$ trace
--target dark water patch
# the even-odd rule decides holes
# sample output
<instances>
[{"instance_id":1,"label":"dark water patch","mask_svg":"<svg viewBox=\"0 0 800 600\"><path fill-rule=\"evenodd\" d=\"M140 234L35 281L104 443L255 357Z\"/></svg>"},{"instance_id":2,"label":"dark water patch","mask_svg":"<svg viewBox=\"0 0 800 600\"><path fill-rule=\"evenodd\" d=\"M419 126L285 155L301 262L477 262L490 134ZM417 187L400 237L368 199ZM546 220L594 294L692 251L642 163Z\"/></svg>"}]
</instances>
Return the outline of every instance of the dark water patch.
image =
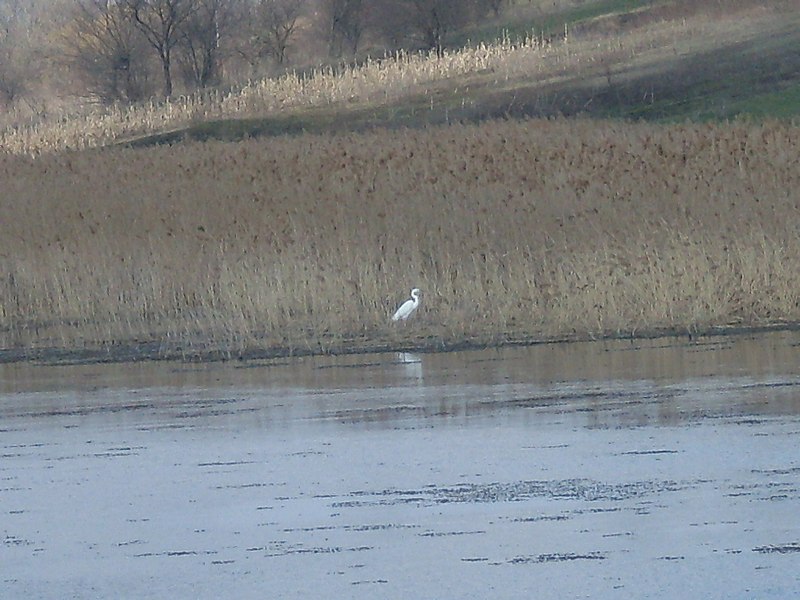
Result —
<instances>
[{"instance_id":1,"label":"dark water patch","mask_svg":"<svg viewBox=\"0 0 800 600\"><path fill-rule=\"evenodd\" d=\"M419 415L423 415L431 410L423 406L407 405L394 406L360 409L339 410L327 414L326 418L336 420L345 423L366 423L387 421L392 420L399 416L412 414Z\"/></svg>"},{"instance_id":2,"label":"dark water patch","mask_svg":"<svg viewBox=\"0 0 800 600\"><path fill-rule=\"evenodd\" d=\"M281 367L290 366L294 363L287 361L266 361L254 360L243 363L237 364L232 367L235 369L257 369L275 367Z\"/></svg>"},{"instance_id":3,"label":"dark water patch","mask_svg":"<svg viewBox=\"0 0 800 600\"><path fill-rule=\"evenodd\" d=\"M563 443L565 444L556 444L537 446L524 446L525 449L558 449L569 448L571 445Z\"/></svg>"},{"instance_id":4,"label":"dark water patch","mask_svg":"<svg viewBox=\"0 0 800 600\"><path fill-rule=\"evenodd\" d=\"M399 524L390 523L386 524L355 525L346 525L341 528L346 531L358 532L381 531L404 529L415 529L420 527L420 525L408 524Z\"/></svg>"},{"instance_id":5,"label":"dark water patch","mask_svg":"<svg viewBox=\"0 0 800 600\"><path fill-rule=\"evenodd\" d=\"M220 409L212 409L205 407L200 406L194 407L190 410L185 410L172 415L177 419L206 419L218 417L228 417L252 413L258 413L261 409L257 407L246 407L235 409L224 410Z\"/></svg>"},{"instance_id":6,"label":"dark water patch","mask_svg":"<svg viewBox=\"0 0 800 600\"><path fill-rule=\"evenodd\" d=\"M363 363L326 364L318 365L314 368L321 370L326 369L356 369L374 367L380 366L386 363L382 362L361 362Z\"/></svg>"},{"instance_id":7,"label":"dark water patch","mask_svg":"<svg viewBox=\"0 0 800 600\"><path fill-rule=\"evenodd\" d=\"M677 450L657 449L655 450L629 451L619 453L615 454L619 456L630 455L649 455L672 454L676 454L679 452Z\"/></svg>"},{"instance_id":8,"label":"dark water patch","mask_svg":"<svg viewBox=\"0 0 800 600\"><path fill-rule=\"evenodd\" d=\"M605 560L607 556L599 552L592 552L590 553L553 553L541 554L533 556L519 556L508 560L507 563L516 565L525 564L536 564L562 562L592 560Z\"/></svg>"},{"instance_id":9,"label":"dark water patch","mask_svg":"<svg viewBox=\"0 0 800 600\"><path fill-rule=\"evenodd\" d=\"M472 531L452 531L442 532L428 531L417 534L418 536L423 537L435 538L442 537L452 537L457 536L476 535L487 534L486 530L476 530Z\"/></svg>"},{"instance_id":10,"label":"dark water patch","mask_svg":"<svg viewBox=\"0 0 800 600\"><path fill-rule=\"evenodd\" d=\"M575 479L556 481L525 481L512 483L462 484L454 487L432 490L435 501L440 503L455 502L512 502L528 500L535 497L595 501L605 500L620 501L651 494L679 490L680 486L675 481L641 481L623 484L611 484L585 479Z\"/></svg>"},{"instance_id":11,"label":"dark water patch","mask_svg":"<svg viewBox=\"0 0 800 600\"><path fill-rule=\"evenodd\" d=\"M91 454L85 453L84 454L62 455L56 456L52 456L44 457L42 460L47 463L52 462L58 462L82 459L92 456Z\"/></svg>"},{"instance_id":12,"label":"dark water patch","mask_svg":"<svg viewBox=\"0 0 800 600\"><path fill-rule=\"evenodd\" d=\"M22 402L0 406L0 415L7 418L22 417L37 419L55 418L100 417L107 415L136 415L144 413L158 414L167 411L176 411L170 415L170 419L222 416L251 413L260 409L252 407L233 408L233 405L244 402L242 398L216 398L209 400L183 395L164 398L158 395L144 398L119 400L116 392L110 397L105 397L102 389L93 389L76 399L38 398L36 402ZM135 396L142 392L137 391L126 395ZM232 406L227 410L223 409L227 406ZM72 425L68 423L64 427Z\"/></svg>"},{"instance_id":13,"label":"dark water patch","mask_svg":"<svg viewBox=\"0 0 800 600\"><path fill-rule=\"evenodd\" d=\"M134 447L128 446L123 446L119 447L112 447L107 450L110 452L132 452L146 449L146 446L138 446Z\"/></svg>"},{"instance_id":14,"label":"dark water patch","mask_svg":"<svg viewBox=\"0 0 800 600\"><path fill-rule=\"evenodd\" d=\"M800 467L794 467L790 468L770 469L755 469L750 471L755 474L772 475L777 475L781 476L786 475L795 475L800 474Z\"/></svg>"},{"instance_id":15,"label":"dark water patch","mask_svg":"<svg viewBox=\"0 0 800 600\"><path fill-rule=\"evenodd\" d=\"M631 352L654 351L673 350L677 348L696 350L727 350L733 347L734 344L732 340L710 340L706 341L700 340L693 340L681 342L673 337L664 343L656 339L645 344L640 340L631 340L628 345L621 345L607 346L603 348L603 352Z\"/></svg>"},{"instance_id":16,"label":"dark water patch","mask_svg":"<svg viewBox=\"0 0 800 600\"><path fill-rule=\"evenodd\" d=\"M552 393L543 393L538 395L520 398L513 398L504 400L494 399L483 401L479 404L489 405L495 408L501 406L521 408L530 408L551 407L557 405L570 403L581 400L600 400L632 398L640 401L643 397L641 392L617 390L592 390L570 389L562 392Z\"/></svg>"},{"instance_id":17,"label":"dark water patch","mask_svg":"<svg viewBox=\"0 0 800 600\"><path fill-rule=\"evenodd\" d=\"M239 490L240 489L267 488L276 487L282 484L271 482L253 482L252 483L230 484L214 486L212 488L216 490L233 489Z\"/></svg>"},{"instance_id":18,"label":"dark water patch","mask_svg":"<svg viewBox=\"0 0 800 600\"><path fill-rule=\"evenodd\" d=\"M272 558L284 556L301 555L319 555L371 551L373 546L354 546L350 547L336 546L317 546L311 547L297 546L293 546L277 550L269 550L265 549L264 557ZM261 549L256 548L247 550L253 552L260 551Z\"/></svg>"},{"instance_id":19,"label":"dark water patch","mask_svg":"<svg viewBox=\"0 0 800 600\"><path fill-rule=\"evenodd\" d=\"M324 526L302 527L283 528L281 531L286 533L293 532L309 532L330 531L340 529L340 526L335 526Z\"/></svg>"},{"instance_id":20,"label":"dark water patch","mask_svg":"<svg viewBox=\"0 0 800 600\"><path fill-rule=\"evenodd\" d=\"M762 499L762 500L769 501L779 501L788 500L792 497L791 496L787 494L773 494L773 495L763 498Z\"/></svg>"},{"instance_id":21,"label":"dark water patch","mask_svg":"<svg viewBox=\"0 0 800 600\"><path fill-rule=\"evenodd\" d=\"M197 428L197 425L185 423L179 424L161 424L138 427L137 430L141 432L177 431L189 431Z\"/></svg>"},{"instance_id":22,"label":"dark water patch","mask_svg":"<svg viewBox=\"0 0 800 600\"><path fill-rule=\"evenodd\" d=\"M743 384L739 387L744 390L763 389L790 388L800 388L800 381L783 381L771 382L756 382L748 384Z\"/></svg>"},{"instance_id":23,"label":"dark water patch","mask_svg":"<svg viewBox=\"0 0 800 600\"><path fill-rule=\"evenodd\" d=\"M571 512L571 514L579 515L590 514L599 514L620 512L622 508L618 507L592 507L588 508L577 509Z\"/></svg>"},{"instance_id":24,"label":"dark water patch","mask_svg":"<svg viewBox=\"0 0 800 600\"><path fill-rule=\"evenodd\" d=\"M31 442L33 443L13 444L3 446L4 449L27 448L40 448L48 446L54 446L57 444L53 443L37 442Z\"/></svg>"},{"instance_id":25,"label":"dark water patch","mask_svg":"<svg viewBox=\"0 0 800 600\"><path fill-rule=\"evenodd\" d=\"M52 417L83 417L96 415L126 413L130 412L150 410L154 410L155 406L151 401L144 401L140 402L129 402L117 404L99 404L61 408L51 407L42 408L38 410L34 409L25 412L32 417L39 417L43 418Z\"/></svg>"},{"instance_id":26,"label":"dark water patch","mask_svg":"<svg viewBox=\"0 0 800 600\"><path fill-rule=\"evenodd\" d=\"M197 467L215 467L234 466L254 464L256 461L233 460L235 461L220 461L206 462L198 463Z\"/></svg>"},{"instance_id":27,"label":"dark water patch","mask_svg":"<svg viewBox=\"0 0 800 600\"><path fill-rule=\"evenodd\" d=\"M536 522L551 521L567 521L570 517L564 514L560 514L558 515L546 515L531 517L523 517L511 519L511 522L526 523Z\"/></svg>"},{"instance_id":28,"label":"dark water patch","mask_svg":"<svg viewBox=\"0 0 800 600\"><path fill-rule=\"evenodd\" d=\"M779 501L800 498L800 490L795 482L768 481L770 482L761 482L747 486L753 493L748 495L755 495L759 501Z\"/></svg>"},{"instance_id":29,"label":"dark water patch","mask_svg":"<svg viewBox=\"0 0 800 600\"><path fill-rule=\"evenodd\" d=\"M733 347L732 343L702 342L695 342L686 345L687 352L693 353L722 351L729 350Z\"/></svg>"},{"instance_id":30,"label":"dark water patch","mask_svg":"<svg viewBox=\"0 0 800 600\"><path fill-rule=\"evenodd\" d=\"M167 558L182 557L201 556L214 555L218 554L218 551L214 550L197 551L193 550L178 550L174 551L169 551L154 553L142 553L133 555L134 558L169 557Z\"/></svg>"},{"instance_id":31,"label":"dark water patch","mask_svg":"<svg viewBox=\"0 0 800 600\"><path fill-rule=\"evenodd\" d=\"M143 541L145 540L137 539L136 539L128 541L116 543L118 547L124 547L134 545L139 545L147 542Z\"/></svg>"},{"instance_id":32,"label":"dark water patch","mask_svg":"<svg viewBox=\"0 0 800 600\"><path fill-rule=\"evenodd\" d=\"M122 457L135 456L139 454L139 452L129 451L108 451L104 452L99 452L92 455L96 458L113 458Z\"/></svg>"},{"instance_id":33,"label":"dark water patch","mask_svg":"<svg viewBox=\"0 0 800 600\"><path fill-rule=\"evenodd\" d=\"M669 389L639 389L627 390L619 388L603 389L588 389L573 388L559 392L540 394L519 398L483 400L477 404L485 409L495 411L501 408L528 409L545 409L558 415L557 407L565 407L565 414L595 414L600 410L607 412L618 411L622 414L633 412L635 407L644 407L654 402L662 403L682 397L686 394L685 390L675 388Z\"/></svg>"},{"instance_id":34,"label":"dark water patch","mask_svg":"<svg viewBox=\"0 0 800 600\"><path fill-rule=\"evenodd\" d=\"M13 546L17 547L24 546L30 546L35 543L25 539L21 538L11 535L6 535L3 540L4 546Z\"/></svg>"},{"instance_id":35,"label":"dark water patch","mask_svg":"<svg viewBox=\"0 0 800 600\"><path fill-rule=\"evenodd\" d=\"M731 415L731 417L735 418L736 422L741 425L750 425L748 426L757 425L761 425L765 423L768 419L762 418L748 417L736 418L736 415ZM721 415L716 418L725 418L725 416Z\"/></svg>"},{"instance_id":36,"label":"dark water patch","mask_svg":"<svg viewBox=\"0 0 800 600\"><path fill-rule=\"evenodd\" d=\"M509 483L496 483L482 484L464 483L445 487L431 486L416 490L384 490L376 492L363 491L351 492L348 496L370 498L366 500L355 500L336 502L331 505L337 508L399 504L424 504L521 502L536 498L561 499L592 502L599 501L622 501L654 494L677 491L689 484L679 484L674 481L642 481L620 484L612 484L586 479L574 479L554 481L524 481Z\"/></svg>"},{"instance_id":37,"label":"dark water patch","mask_svg":"<svg viewBox=\"0 0 800 600\"><path fill-rule=\"evenodd\" d=\"M614 538L629 537L634 535L632 532L628 531L624 532L619 532L603 534L602 537L605 538Z\"/></svg>"},{"instance_id":38,"label":"dark water patch","mask_svg":"<svg viewBox=\"0 0 800 600\"><path fill-rule=\"evenodd\" d=\"M795 542L793 543L774 545L770 545L753 548L754 552L769 554L788 554L800 552L800 542Z\"/></svg>"}]
</instances>

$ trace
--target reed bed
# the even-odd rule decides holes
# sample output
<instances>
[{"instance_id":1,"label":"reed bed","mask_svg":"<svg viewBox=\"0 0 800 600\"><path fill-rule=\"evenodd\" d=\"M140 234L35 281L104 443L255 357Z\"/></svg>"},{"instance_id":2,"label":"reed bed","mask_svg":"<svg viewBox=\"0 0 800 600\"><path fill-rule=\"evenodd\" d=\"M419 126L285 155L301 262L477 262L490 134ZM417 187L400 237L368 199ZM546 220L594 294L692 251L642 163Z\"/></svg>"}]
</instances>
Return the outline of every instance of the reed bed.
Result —
<instances>
[{"instance_id":1,"label":"reed bed","mask_svg":"<svg viewBox=\"0 0 800 600\"><path fill-rule=\"evenodd\" d=\"M718 326L746 326L800 322L800 127L784 122L662 126L581 120L534 120L406 131L187 144L147 149L111 148L34 157L0 156L0 346L7 348L107 348L154 342L163 354L220 350L234 355L266 350L316 352L355 347L445 346L469 340L481 342L638 334L664 330L693 331ZM422 288L422 308L412 321L399 327L388 317L412 286Z\"/></svg>"},{"instance_id":2,"label":"reed bed","mask_svg":"<svg viewBox=\"0 0 800 600\"><path fill-rule=\"evenodd\" d=\"M35 155L45 152L96 147L145 135L184 128L193 123L219 119L272 116L312 108L338 108L350 106L387 104L414 96L427 97L433 110L441 100L438 93L443 88L451 90L449 102L460 95L462 104L473 105L473 88L500 88L522 82L527 86L562 81L570 77L599 77L602 83L619 68L653 68L681 53L746 39L770 27L781 26L781 13L773 8L758 5L744 7L725 15L695 14L688 20L678 13L665 15L613 33L588 31L574 36L567 29L563 37L551 41L533 32L523 39L502 38L491 44L481 44L450 51L439 57L434 53L401 53L349 66L315 68L307 72L291 72L279 77L251 81L227 91L217 90L131 106L91 107L81 112L58 114L0 127L0 152Z\"/></svg>"}]
</instances>

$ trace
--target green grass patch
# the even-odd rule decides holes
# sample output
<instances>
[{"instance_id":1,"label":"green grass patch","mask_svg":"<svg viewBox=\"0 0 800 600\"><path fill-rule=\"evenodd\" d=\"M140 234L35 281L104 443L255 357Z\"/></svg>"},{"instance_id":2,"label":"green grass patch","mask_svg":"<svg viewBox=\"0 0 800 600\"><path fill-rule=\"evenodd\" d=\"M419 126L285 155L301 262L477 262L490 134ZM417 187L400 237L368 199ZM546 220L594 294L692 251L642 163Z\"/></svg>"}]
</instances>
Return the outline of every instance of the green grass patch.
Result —
<instances>
[{"instance_id":1,"label":"green grass patch","mask_svg":"<svg viewBox=\"0 0 800 600\"><path fill-rule=\"evenodd\" d=\"M529 36L537 36L551 37L563 34L566 25L567 30L581 23L600 17L633 12L653 5L653 3L641 0L600 0L595 2L588 2L576 7L508 21L501 19L495 22L452 35L448 41L448 47L456 48L483 43L489 44L504 38L515 40L524 39Z\"/></svg>"},{"instance_id":2,"label":"green grass patch","mask_svg":"<svg viewBox=\"0 0 800 600\"><path fill-rule=\"evenodd\" d=\"M745 114L760 118L768 117L783 118L790 118L800 116L800 81L780 90L752 95L738 100L732 103L731 110L734 114Z\"/></svg>"},{"instance_id":3,"label":"green grass patch","mask_svg":"<svg viewBox=\"0 0 800 600\"><path fill-rule=\"evenodd\" d=\"M712 93L698 93L679 99L672 99L628 106L621 106L617 109L607 110L607 117L639 119L658 122L679 122L689 120L700 122L726 120L744 116L760 119L767 118L791 119L800 116L800 82L778 91L736 96L735 92L742 90L731 88L722 88Z\"/></svg>"}]
</instances>

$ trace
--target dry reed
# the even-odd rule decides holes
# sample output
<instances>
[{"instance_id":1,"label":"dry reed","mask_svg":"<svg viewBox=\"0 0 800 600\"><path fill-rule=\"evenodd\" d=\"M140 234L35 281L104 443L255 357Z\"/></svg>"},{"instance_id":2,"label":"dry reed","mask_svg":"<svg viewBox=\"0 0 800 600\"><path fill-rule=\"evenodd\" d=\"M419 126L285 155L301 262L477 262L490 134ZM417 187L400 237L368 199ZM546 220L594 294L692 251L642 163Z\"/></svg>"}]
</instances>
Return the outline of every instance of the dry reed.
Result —
<instances>
[{"instance_id":1,"label":"dry reed","mask_svg":"<svg viewBox=\"0 0 800 600\"><path fill-rule=\"evenodd\" d=\"M800 321L800 127L780 122L661 126L588 121L534 120L411 131L186 144L144 150L116 148L28 157L0 156L0 346L81 348L157 341L166 352L220 348L236 353L265 347L317 352L340 347L455 343L467 339L489 342L565 336L593 336ZM406 327L394 327L387 317L412 286L423 289L422 310Z\"/></svg>"}]
</instances>

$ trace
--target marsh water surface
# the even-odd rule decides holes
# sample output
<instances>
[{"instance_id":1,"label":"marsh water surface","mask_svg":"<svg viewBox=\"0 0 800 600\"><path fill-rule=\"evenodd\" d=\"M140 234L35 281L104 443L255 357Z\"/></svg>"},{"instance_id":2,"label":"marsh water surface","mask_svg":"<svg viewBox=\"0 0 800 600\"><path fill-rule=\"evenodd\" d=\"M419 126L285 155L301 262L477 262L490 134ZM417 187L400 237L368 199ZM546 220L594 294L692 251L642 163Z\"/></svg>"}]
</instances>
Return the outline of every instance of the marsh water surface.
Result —
<instances>
[{"instance_id":1,"label":"marsh water surface","mask_svg":"<svg viewBox=\"0 0 800 600\"><path fill-rule=\"evenodd\" d=\"M199 365L175 363L52 366L25 364L0 366L0 598L587 598L787 598L800 596L800 333L710 339L580 343L439 354L384 354Z\"/></svg>"}]
</instances>

